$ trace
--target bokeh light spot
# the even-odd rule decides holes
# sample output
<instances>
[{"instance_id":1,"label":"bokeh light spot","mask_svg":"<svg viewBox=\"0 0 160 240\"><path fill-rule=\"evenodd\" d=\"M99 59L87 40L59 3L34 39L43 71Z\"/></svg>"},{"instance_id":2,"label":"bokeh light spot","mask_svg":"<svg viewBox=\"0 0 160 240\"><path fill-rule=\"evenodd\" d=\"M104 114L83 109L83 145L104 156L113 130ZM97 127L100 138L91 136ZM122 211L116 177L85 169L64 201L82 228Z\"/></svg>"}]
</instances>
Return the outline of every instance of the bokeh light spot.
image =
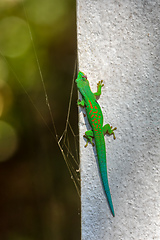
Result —
<instances>
[{"instance_id":1,"label":"bokeh light spot","mask_svg":"<svg viewBox=\"0 0 160 240\"><path fill-rule=\"evenodd\" d=\"M15 130L12 126L7 123L3 121L0 121L0 162L2 162L8 160L15 152L18 146L18 140L17 135Z\"/></svg>"},{"instance_id":2,"label":"bokeh light spot","mask_svg":"<svg viewBox=\"0 0 160 240\"><path fill-rule=\"evenodd\" d=\"M65 0L60 0L62 1L56 0L33 0L29 0L26 5L27 5L28 12L29 14L29 18L31 19L38 24L50 24L58 20L65 14L67 6L67 1Z\"/></svg>"},{"instance_id":3,"label":"bokeh light spot","mask_svg":"<svg viewBox=\"0 0 160 240\"><path fill-rule=\"evenodd\" d=\"M21 1L23 0L0 0L0 9L3 9L11 7L17 4Z\"/></svg>"},{"instance_id":4,"label":"bokeh light spot","mask_svg":"<svg viewBox=\"0 0 160 240\"><path fill-rule=\"evenodd\" d=\"M0 21L0 51L1 51L3 55L10 57L16 57L21 55L27 50L29 46L31 41L28 29L28 27L25 21L17 17L12 17L14 16L10 17L7 17Z\"/></svg>"},{"instance_id":5,"label":"bokeh light spot","mask_svg":"<svg viewBox=\"0 0 160 240\"><path fill-rule=\"evenodd\" d=\"M12 90L9 85L5 82L2 82L4 81L0 79L0 116L2 116L2 115L7 113L10 109L12 105L13 101L13 94Z\"/></svg>"}]
</instances>

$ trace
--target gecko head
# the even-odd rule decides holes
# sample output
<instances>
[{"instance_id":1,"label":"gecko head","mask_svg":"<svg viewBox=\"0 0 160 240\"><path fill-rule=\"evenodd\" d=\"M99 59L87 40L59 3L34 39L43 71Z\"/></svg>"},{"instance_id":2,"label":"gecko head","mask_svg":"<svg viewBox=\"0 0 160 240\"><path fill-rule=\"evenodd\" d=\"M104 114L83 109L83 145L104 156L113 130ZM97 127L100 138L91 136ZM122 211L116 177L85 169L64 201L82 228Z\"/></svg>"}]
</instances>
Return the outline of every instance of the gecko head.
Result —
<instances>
[{"instance_id":1,"label":"gecko head","mask_svg":"<svg viewBox=\"0 0 160 240\"><path fill-rule=\"evenodd\" d=\"M75 80L77 84L78 89L79 88L83 88L87 86L89 86L89 80L88 82L87 77L83 72L79 71L77 79Z\"/></svg>"}]
</instances>

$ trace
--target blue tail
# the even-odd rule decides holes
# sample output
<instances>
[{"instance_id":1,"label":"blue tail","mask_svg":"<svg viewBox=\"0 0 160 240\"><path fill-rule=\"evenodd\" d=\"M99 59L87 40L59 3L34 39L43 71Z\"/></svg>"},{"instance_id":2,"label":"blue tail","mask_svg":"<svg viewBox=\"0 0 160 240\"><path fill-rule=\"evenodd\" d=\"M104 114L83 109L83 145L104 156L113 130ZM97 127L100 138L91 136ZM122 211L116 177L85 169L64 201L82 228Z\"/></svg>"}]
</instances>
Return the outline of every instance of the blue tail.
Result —
<instances>
[{"instance_id":1,"label":"blue tail","mask_svg":"<svg viewBox=\"0 0 160 240\"><path fill-rule=\"evenodd\" d=\"M102 162L104 161L102 159L100 162L99 160L99 165L101 177L102 182L103 186L107 199L111 212L113 216L114 218L115 216L114 209L112 200L110 190L108 181L107 170L106 163Z\"/></svg>"},{"instance_id":2,"label":"blue tail","mask_svg":"<svg viewBox=\"0 0 160 240\"><path fill-rule=\"evenodd\" d=\"M115 216L114 209L112 200L109 186L107 170L106 158L106 154L105 143L102 138L101 140L101 144L100 142L96 142L96 146L98 158L99 167L102 183L107 199L111 212L113 216L114 218Z\"/></svg>"},{"instance_id":3,"label":"blue tail","mask_svg":"<svg viewBox=\"0 0 160 240\"><path fill-rule=\"evenodd\" d=\"M114 218L115 216L114 209L112 200L110 191L108 182L108 178L106 182L106 178L104 183L103 178L102 176L102 181L105 193L106 193L107 200L112 214Z\"/></svg>"}]
</instances>

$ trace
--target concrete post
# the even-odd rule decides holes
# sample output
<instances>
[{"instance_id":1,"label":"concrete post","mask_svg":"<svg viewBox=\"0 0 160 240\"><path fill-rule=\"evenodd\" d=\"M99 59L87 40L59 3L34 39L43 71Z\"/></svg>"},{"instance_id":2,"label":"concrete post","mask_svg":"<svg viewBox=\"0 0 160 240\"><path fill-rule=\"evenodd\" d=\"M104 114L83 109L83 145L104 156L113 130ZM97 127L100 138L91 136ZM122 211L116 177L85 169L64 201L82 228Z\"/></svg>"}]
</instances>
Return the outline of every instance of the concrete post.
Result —
<instances>
[{"instance_id":1,"label":"concrete post","mask_svg":"<svg viewBox=\"0 0 160 240\"><path fill-rule=\"evenodd\" d=\"M126 240L141 240L160 239L160 0L125 0L121 1L113 0L77 0L77 16L78 52L79 70L83 71L88 77L92 90L96 92L96 85L99 80L103 79L104 85L99 101L104 117L104 124L109 123L118 128L115 132L117 139L114 141L112 136L105 136L107 151L108 172L111 192L115 210L115 218L113 218L109 209L102 187L98 169L96 151L91 144L86 148L84 148L85 142L83 135L86 130L90 129L87 120L84 116L85 111L80 109L79 117L80 139L81 178L82 224L82 240L117 240L121 239Z\"/></svg>"}]
</instances>

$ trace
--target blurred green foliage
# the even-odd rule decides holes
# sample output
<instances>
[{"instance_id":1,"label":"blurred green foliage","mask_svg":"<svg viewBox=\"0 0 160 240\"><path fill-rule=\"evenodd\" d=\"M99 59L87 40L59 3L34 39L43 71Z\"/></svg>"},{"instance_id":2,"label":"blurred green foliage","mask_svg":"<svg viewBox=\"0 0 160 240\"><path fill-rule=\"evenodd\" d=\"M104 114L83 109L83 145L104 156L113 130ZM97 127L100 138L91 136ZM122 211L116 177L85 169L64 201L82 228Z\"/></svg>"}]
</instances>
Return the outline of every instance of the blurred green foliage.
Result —
<instances>
[{"instance_id":1,"label":"blurred green foliage","mask_svg":"<svg viewBox=\"0 0 160 240\"><path fill-rule=\"evenodd\" d=\"M0 190L0 239L7 240L70 240L80 239L80 205L79 198L63 158L55 140L52 135L53 129L52 122L46 102L46 98L41 80L40 71L42 72L57 131L60 138L65 126L74 68L76 57L76 4L75 0L23 0L1 0L0 3L0 181L1 185ZM78 135L77 120L77 108L76 104L77 92L74 87L70 120L74 132ZM69 139L74 154L74 138ZM37 55L40 67L39 71L36 56ZM51 131L46 126L47 123ZM30 101L30 97L34 103Z\"/></svg>"}]
</instances>

